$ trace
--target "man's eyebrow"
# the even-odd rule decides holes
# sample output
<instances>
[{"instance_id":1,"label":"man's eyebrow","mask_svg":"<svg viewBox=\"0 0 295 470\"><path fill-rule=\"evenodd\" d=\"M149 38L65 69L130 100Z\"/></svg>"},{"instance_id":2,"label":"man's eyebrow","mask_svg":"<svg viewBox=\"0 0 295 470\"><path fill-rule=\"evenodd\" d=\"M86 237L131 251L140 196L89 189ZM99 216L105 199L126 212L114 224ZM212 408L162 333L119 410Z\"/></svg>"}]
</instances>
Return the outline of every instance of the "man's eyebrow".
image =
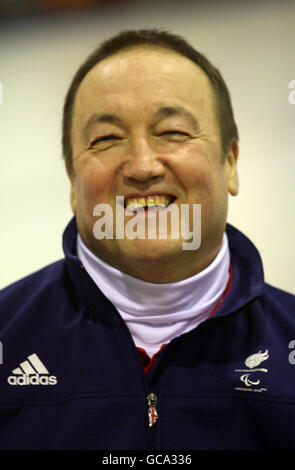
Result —
<instances>
[{"instance_id":1,"label":"man's eyebrow","mask_svg":"<svg viewBox=\"0 0 295 470\"><path fill-rule=\"evenodd\" d=\"M188 110L181 106L164 106L159 108L155 114L155 118L167 118L172 116L176 116L185 117L192 125L195 131L199 131L200 127L199 123L195 116ZM114 114L104 113L94 113L87 121L83 129L83 133L86 137L89 130L93 124L100 123L123 124L123 120L118 116Z\"/></svg>"},{"instance_id":2,"label":"man's eyebrow","mask_svg":"<svg viewBox=\"0 0 295 470\"><path fill-rule=\"evenodd\" d=\"M104 123L121 124L123 123L122 119L118 116L114 114L103 113L99 114L100 113L94 113L87 121L84 127L83 128L83 133L86 137L87 135L89 130L93 124L100 123Z\"/></svg>"},{"instance_id":3,"label":"man's eyebrow","mask_svg":"<svg viewBox=\"0 0 295 470\"><path fill-rule=\"evenodd\" d=\"M164 118L172 116L178 116L186 118L192 125L195 131L199 131L200 130L200 126L198 121L196 117L189 111L185 108L181 106L167 106L163 107L160 107L156 113L155 112L155 117L162 118Z\"/></svg>"}]
</instances>

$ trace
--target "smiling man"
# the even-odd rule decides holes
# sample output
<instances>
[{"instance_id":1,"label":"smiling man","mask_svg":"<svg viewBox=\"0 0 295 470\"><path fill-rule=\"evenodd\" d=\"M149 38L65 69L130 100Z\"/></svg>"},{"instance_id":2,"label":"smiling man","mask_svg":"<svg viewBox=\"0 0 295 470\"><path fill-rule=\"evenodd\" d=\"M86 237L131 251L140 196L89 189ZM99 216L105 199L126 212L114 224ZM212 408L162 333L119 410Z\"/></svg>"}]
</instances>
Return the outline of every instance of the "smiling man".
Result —
<instances>
[{"instance_id":1,"label":"smiling man","mask_svg":"<svg viewBox=\"0 0 295 470\"><path fill-rule=\"evenodd\" d=\"M220 251L226 221L228 192L237 194L237 180L236 163L238 150L237 141L233 141L223 161L222 154L222 141L215 109L215 102L209 79L204 72L189 59L163 47L154 47L142 45L121 50L96 64L84 78L77 92L73 108L72 137L72 167L70 173L72 188L71 200L80 236L93 253L111 265L132 276L151 282L170 282L179 281L199 272L209 265ZM202 244L194 257L190 251L183 250L181 236L177 239L121 239L103 239L98 243L93 236L93 209L96 204L107 203L115 210L115 197L123 194L126 205L130 202L144 204L158 200L168 205L170 201L179 206L183 204L202 204Z\"/></svg>"},{"instance_id":2,"label":"smiling man","mask_svg":"<svg viewBox=\"0 0 295 470\"><path fill-rule=\"evenodd\" d=\"M64 258L1 291L0 337L5 350L5 360L1 368L0 409L1 449L246 449L295 448L292 425L295 418L293 361L288 361L290 341L295 337L294 296L265 283L260 255L249 239L227 222L228 196L238 194L238 135L228 90L218 70L181 37L158 30L123 31L106 41L87 58L74 77L66 97L63 122L63 149L67 172L71 183L71 203L74 215L63 235ZM188 244L197 234L199 238L198 246Z\"/></svg>"}]
</instances>

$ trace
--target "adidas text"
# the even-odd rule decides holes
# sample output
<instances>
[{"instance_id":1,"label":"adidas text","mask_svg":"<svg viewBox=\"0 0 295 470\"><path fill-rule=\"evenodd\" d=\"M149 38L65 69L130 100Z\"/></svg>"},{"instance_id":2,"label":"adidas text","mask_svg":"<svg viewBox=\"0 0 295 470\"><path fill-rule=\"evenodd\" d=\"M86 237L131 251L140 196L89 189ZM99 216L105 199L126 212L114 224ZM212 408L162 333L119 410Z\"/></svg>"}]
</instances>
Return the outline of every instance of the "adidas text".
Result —
<instances>
[{"instance_id":1,"label":"adidas text","mask_svg":"<svg viewBox=\"0 0 295 470\"><path fill-rule=\"evenodd\" d=\"M10 385L21 385L19 386L28 385L55 385L57 384L57 380L56 376L40 375L36 374L36 375L9 376L7 380Z\"/></svg>"},{"instance_id":2,"label":"adidas text","mask_svg":"<svg viewBox=\"0 0 295 470\"><path fill-rule=\"evenodd\" d=\"M21 386L26 385L57 385L57 380L56 376L50 375L45 365L39 358L35 352L27 357L25 361L21 362L18 367L12 370L13 375L9 376L7 380L10 385L17 385Z\"/></svg>"}]
</instances>

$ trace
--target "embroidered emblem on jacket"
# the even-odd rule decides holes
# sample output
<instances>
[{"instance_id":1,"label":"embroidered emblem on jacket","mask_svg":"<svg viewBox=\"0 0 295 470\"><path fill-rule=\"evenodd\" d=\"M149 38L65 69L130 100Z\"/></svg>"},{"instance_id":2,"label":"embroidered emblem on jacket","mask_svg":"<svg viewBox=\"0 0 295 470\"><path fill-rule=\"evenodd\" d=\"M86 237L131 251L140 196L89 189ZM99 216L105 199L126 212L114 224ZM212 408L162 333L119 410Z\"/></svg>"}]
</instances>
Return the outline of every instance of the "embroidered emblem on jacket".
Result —
<instances>
[{"instance_id":1,"label":"embroidered emblem on jacket","mask_svg":"<svg viewBox=\"0 0 295 470\"><path fill-rule=\"evenodd\" d=\"M257 353L253 354L246 358L245 364L248 369L235 369L235 372L246 372L240 376L240 380L245 384L247 388L243 387L235 387L235 390L249 391L254 392L263 392L267 390L266 388L253 388L253 386L259 385L261 381L260 378L256 377L254 373L261 372L267 373L269 369L263 368L257 368L261 363L269 358L269 354L267 348L264 353L261 350ZM252 375L254 374L254 378Z\"/></svg>"},{"instance_id":2,"label":"embroidered emblem on jacket","mask_svg":"<svg viewBox=\"0 0 295 470\"><path fill-rule=\"evenodd\" d=\"M269 358L268 350L266 350L263 354L260 349L260 351L259 352L248 357L245 361L245 365L250 368L252 369L252 368L256 367L261 364L261 363Z\"/></svg>"}]
</instances>

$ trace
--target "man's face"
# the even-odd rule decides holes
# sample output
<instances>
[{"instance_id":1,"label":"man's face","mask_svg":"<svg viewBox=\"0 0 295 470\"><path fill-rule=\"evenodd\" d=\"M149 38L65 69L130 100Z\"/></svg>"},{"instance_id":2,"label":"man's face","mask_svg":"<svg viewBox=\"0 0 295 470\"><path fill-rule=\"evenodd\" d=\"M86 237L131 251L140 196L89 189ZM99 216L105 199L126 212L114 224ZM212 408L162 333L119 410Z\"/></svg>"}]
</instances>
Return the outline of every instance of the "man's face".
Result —
<instances>
[{"instance_id":1,"label":"man's face","mask_svg":"<svg viewBox=\"0 0 295 470\"><path fill-rule=\"evenodd\" d=\"M237 177L236 170L237 144L232 145L225 162L221 163L221 139L208 78L198 66L188 59L172 51L157 48L136 47L104 59L89 71L78 89L74 106L72 131L73 171L71 177L71 203L77 220L78 230L85 243L96 255L129 274L160 269L172 262L177 273L172 279L183 278L201 270L211 262L220 248L226 221L228 192L235 195L237 191ZM93 214L94 206L102 203L110 205L116 218L116 195L124 196L126 202L153 194L163 196L161 202L172 202L180 208L180 204L201 204L202 218L201 246L196 252L183 251L183 239L180 232L178 239L167 239L128 239L96 239L92 231L97 218ZM138 276L152 281L152 275ZM125 224L131 219L125 215ZM146 222L150 216L145 212Z\"/></svg>"}]
</instances>

